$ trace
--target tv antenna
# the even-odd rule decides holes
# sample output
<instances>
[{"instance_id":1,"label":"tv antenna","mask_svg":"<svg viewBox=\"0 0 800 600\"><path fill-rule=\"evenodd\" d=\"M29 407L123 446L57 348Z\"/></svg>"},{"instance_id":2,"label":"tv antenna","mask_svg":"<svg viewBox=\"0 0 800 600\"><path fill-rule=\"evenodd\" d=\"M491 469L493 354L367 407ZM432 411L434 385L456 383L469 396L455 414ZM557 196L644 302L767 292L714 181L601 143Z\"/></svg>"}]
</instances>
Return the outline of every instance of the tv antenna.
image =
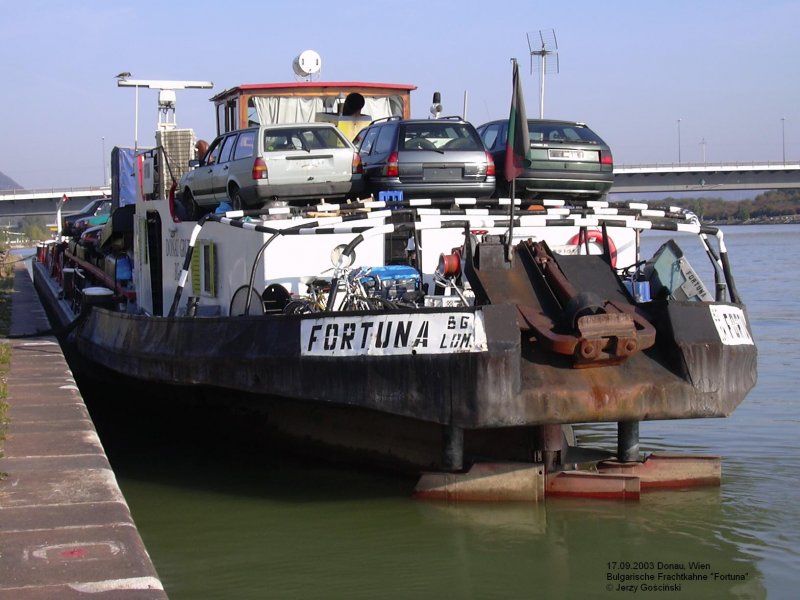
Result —
<instances>
[{"instance_id":1,"label":"tv antenna","mask_svg":"<svg viewBox=\"0 0 800 600\"><path fill-rule=\"evenodd\" d=\"M545 78L546 73L552 73L557 74L559 71L558 49L556 35L553 29L539 30L537 34L527 33L527 36L531 60L531 72L533 74L534 56L539 56L540 94L540 118L544 118L544 100ZM549 56L552 58L548 61Z\"/></svg>"}]
</instances>

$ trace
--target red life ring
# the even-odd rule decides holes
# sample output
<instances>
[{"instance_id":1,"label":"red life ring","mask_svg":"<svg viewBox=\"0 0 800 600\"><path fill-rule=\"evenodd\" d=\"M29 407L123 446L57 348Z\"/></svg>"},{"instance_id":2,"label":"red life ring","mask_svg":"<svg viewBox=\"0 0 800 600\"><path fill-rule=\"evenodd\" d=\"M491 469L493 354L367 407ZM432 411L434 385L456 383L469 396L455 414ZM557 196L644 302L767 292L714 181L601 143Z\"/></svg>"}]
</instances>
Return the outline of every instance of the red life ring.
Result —
<instances>
[{"instance_id":1,"label":"red life ring","mask_svg":"<svg viewBox=\"0 0 800 600\"><path fill-rule=\"evenodd\" d=\"M579 245L584 244L584 240L588 239L588 242L597 244L604 248L604 237L601 231L597 230L588 230L585 232L582 231L574 236L568 241L568 245ZM617 248L610 236L607 239L611 261L611 266L615 268L616 266L617 254Z\"/></svg>"}]
</instances>

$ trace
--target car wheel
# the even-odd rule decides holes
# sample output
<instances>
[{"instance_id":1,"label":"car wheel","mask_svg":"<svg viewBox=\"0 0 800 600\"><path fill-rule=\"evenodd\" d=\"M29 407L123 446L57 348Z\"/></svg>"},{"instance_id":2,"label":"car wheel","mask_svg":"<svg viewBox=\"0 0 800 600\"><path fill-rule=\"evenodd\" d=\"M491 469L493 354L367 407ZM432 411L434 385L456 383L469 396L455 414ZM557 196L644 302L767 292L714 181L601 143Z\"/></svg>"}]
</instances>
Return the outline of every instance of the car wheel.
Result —
<instances>
[{"instance_id":1,"label":"car wheel","mask_svg":"<svg viewBox=\"0 0 800 600\"><path fill-rule=\"evenodd\" d=\"M184 192L181 200L187 216L187 220L198 220L201 212L200 208L194 200L193 196L190 190L186 189Z\"/></svg>"},{"instance_id":2,"label":"car wheel","mask_svg":"<svg viewBox=\"0 0 800 600\"><path fill-rule=\"evenodd\" d=\"M232 188L230 193L231 203L233 210L244 210L246 208L241 196L240 191L237 187Z\"/></svg>"}]
</instances>

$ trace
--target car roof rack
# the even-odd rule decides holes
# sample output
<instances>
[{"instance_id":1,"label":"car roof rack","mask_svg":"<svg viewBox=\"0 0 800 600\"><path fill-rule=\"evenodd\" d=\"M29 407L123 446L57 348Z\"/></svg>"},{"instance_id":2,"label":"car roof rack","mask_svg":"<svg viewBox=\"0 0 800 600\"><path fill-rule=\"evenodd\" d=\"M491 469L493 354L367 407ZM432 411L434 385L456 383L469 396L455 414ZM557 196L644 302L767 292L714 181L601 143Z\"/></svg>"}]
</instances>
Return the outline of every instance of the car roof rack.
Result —
<instances>
[{"instance_id":1,"label":"car roof rack","mask_svg":"<svg viewBox=\"0 0 800 600\"><path fill-rule=\"evenodd\" d=\"M382 122L386 122L396 120L402 120L402 117L397 115L391 115L393 116L384 117L373 120L370 124L371 125Z\"/></svg>"}]
</instances>

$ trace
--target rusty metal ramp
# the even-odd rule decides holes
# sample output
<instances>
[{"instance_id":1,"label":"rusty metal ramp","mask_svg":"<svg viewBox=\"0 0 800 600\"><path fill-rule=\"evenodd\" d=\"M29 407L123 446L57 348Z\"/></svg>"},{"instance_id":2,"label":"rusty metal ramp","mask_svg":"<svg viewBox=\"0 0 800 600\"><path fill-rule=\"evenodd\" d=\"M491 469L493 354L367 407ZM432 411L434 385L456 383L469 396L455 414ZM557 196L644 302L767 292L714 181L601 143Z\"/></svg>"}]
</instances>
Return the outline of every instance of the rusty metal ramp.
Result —
<instances>
[{"instance_id":1,"label":"rusty metal ramp","mask_svg":"<svg viewBox=\"0 0 800 600\"><path fill-rule=\"evenodd\" d=\"M600 256L554 256L543 243L525 243L515 246L511 261L506 260L505 248L500 241L489 240L467 251L464 270L479 304L508 304L516 307L521 346L518 392L512 396L470 407L469 422L495 425L633 421L728 416L743 399L756 380L756 353L754 345L725 345L714 325L713 307L741 306L723 303L665 301L637 307L610 265Z\"/></svg>"},{"instance_id":2,"label":"rusty metal ramp","mask_svg":"<svg viewBox=\"0 0 800 600\"><path fill-rule=\"evenodd\" d=\"M505 254L497 252L503 245L487 243L478 246L468 276L479 300L487 303L516 305L518 312L518 324L522 332L529 334L531 340L554 354L571 357L575 368L592 367L620 363L635 353L652 346L655 341L655 329L647 319L631 304L613 270L601 257L589 256L579 257L584 270L594 281L580 283L580 276L577 284L567 276L544 242L524 242L515 246L512 261L502 260Z\"/></svg>"}]
</instances>

